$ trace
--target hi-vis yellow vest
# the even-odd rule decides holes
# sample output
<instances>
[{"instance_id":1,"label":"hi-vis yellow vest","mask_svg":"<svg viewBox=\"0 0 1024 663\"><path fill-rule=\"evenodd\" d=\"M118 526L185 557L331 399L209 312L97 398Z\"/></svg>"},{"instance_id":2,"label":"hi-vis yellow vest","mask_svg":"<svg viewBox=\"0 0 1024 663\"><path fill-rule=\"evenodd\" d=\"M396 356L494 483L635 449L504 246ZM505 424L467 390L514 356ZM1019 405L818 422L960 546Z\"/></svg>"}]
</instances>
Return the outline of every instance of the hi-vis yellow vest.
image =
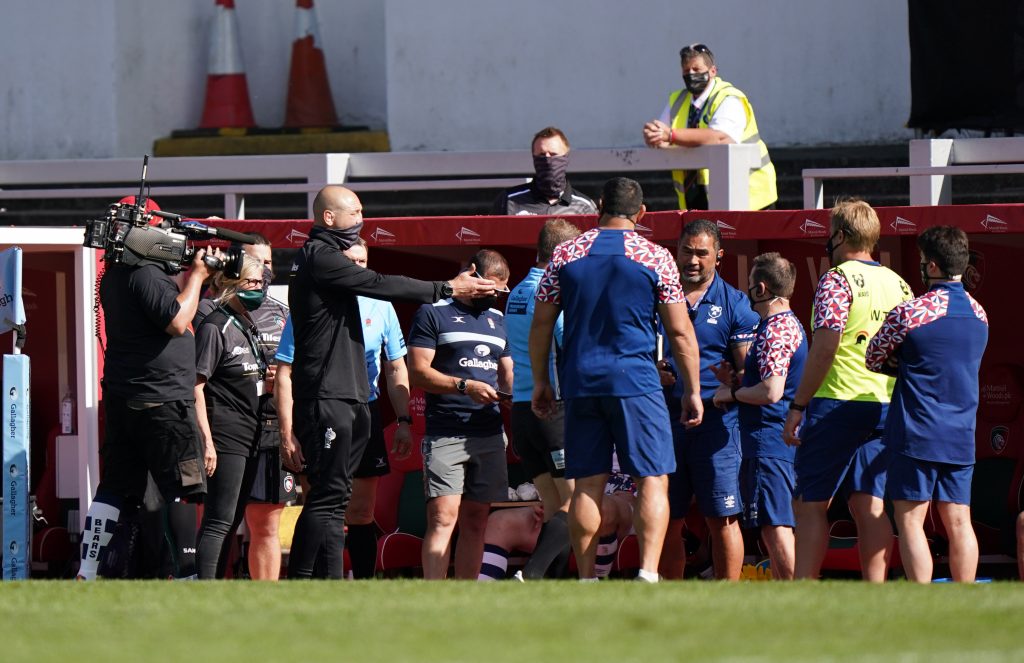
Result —
<instances>
[{"instance_id":1,"label":"hi-vis yellow vest","mask_svg":"<svg viewBox=\"0 0 1024 663\"><path fill-rule=\"evenodd\" d=\"M702 107L697 128L707 128L713 115L724 100L728 97L736 97L742 102L746 113L747 121L742 137L742 143L758 145L761 156L761 167L751 172L750 176L749 203L752 210L762 209L775 202L778 198L776 186L776 174L765 143L760 139L757 125L751 105L743 92L718 77L712 80L714 86L709 96ZM670 126L674 129L687 128L687 121L693 97L686 89L673 92L669 97L670 115ZM673 171L672 175L681 210L686 210L685 191L686 171ZM703 169L696 174L695 183L707 186L709 179L709 170Z\"/></svg>"},{"instance_id":2,"label":"hi-vis yellow vest","mask_svg":"<svg viewBox=\"0 0 1024 663\"><path fill-rule=\"evenodd\" d=\"M849 260L832 269L845 278L853 295L848 317L834 361L822 385L814 396L847 401L890 402L895 379L867 370L865 362L867 344L881 326L887 314L900 303L914 297L911 289L899 275L884 266Z\"/></svg>"}]
</instances>

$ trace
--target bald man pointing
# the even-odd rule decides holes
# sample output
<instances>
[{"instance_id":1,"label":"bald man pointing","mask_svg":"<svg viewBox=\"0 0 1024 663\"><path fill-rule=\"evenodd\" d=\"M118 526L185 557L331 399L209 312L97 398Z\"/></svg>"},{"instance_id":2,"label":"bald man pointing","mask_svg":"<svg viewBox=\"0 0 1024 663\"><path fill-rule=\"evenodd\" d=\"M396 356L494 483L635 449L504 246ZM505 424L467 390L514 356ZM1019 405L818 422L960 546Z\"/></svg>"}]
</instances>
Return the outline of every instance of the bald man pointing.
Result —
<instances>
[{"instance_id":1,"label":"bald man pointing","mask_svg":"<svg viewBox=\"0 0 1024 663\"><path fill-rule=\"evenodd\" d=\"M382 275L357 265L342 253L356 242L363 224L361 203L355 193L343 187L330 185L321 189L314 202L314 226L307 241L297 254L291 271L289 298L295 337L295 355L292 367L293 423L299 446L283 441L282 454L287 464L293 467L305 465L310 485L294 534L288 572L289 578L310 578L320 544L327 546L328 577L341 578L344 514L351 492L352 475L360 460L370 435L369 391L361 319L357 299L358 294L387 301L401 299L429 304L448 297L480 297L494 294L494 282L471 276L473 269L447 281L427 282L400 276Z\"/></svg>"}]
</instances>

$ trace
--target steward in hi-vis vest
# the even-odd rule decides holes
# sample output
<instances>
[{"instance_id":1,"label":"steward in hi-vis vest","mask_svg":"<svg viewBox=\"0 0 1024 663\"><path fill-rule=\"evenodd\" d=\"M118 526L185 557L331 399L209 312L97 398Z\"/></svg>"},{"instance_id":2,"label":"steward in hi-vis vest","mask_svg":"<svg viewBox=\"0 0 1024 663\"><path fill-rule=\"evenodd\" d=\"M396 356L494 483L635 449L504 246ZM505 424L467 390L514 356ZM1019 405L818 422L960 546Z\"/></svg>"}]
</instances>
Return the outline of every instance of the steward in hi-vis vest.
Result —
<instances>
[{"instance_id":1,"label":"steward in hi-vis vest","mask_svg":"<svg viewBox=\"0 0 1024 663\"><path fill-rule=\"evenodd\" d=\"M718 77L713 56L708 48L701 43L682 48L680 54L685 88L672 93L661 117L646 124L644 128L645 143L653 148L694 147L710 144L742 143L758 145L760 156L759 165L751 171L749 181L749 209L762 209L773 205L777 199L776 176L766 145L761 139L752 107L744 92ZM707 191L709 173L707 169L692 171L672 171L680 209L708 209Z\"/></svg>"}]
</instances>

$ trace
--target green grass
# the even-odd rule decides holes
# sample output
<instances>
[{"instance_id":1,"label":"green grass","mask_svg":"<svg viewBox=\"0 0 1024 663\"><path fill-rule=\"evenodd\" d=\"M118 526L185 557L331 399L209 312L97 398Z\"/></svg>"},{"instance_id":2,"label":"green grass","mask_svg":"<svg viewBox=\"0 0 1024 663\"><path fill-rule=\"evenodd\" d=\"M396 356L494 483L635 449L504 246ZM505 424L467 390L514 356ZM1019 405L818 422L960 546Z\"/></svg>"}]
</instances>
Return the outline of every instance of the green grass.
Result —
<instances>
[{"instance_id":1,"label":"green grass","mask_svg":"<svg viewBox=\"0 0 1024 663\"><path fill-rule=\"evenodd\" d=\"M285 582L276 585L251 582L108 582L88 583L35 581L24 583L0 583L0 661L235 661L323 663L329 661L472 661L491 662L588 661L610 663L631 661L780 660L791 661L846 660L955 661L1024 660L1024 585L1013 583L968 586L891 584L878 587L855 582L726 584L694 581L653 586L619 581L584 586L571 581L530 583L425 583L421 581Z\"/></svg>"}]
</instances>

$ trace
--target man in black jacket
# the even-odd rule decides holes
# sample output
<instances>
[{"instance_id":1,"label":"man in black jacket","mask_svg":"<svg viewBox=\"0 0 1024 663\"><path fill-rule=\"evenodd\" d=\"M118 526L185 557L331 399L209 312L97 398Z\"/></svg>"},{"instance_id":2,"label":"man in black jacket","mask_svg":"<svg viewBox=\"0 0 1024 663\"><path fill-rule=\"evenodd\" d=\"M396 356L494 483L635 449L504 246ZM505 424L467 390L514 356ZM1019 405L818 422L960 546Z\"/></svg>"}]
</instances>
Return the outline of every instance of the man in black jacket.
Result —
<instances>
[{"instance_id":1,"label":"man in black jacket","mask_svg":"<svg viewBox=\"0 0 1024 663\"><path fill-rule=\"evenodd\" d=\"M592 199L573 188L567 180L570 147L568 139L562 131L555 127L548 127L536 133L531 144L535 175L532 181L504 191L496 198L490 214L515 216L530 215L544 215L555 216L573 214L597 214L597 208Z\"/></svg>"},{"instance_id":2,"label":"man in black jacket","mask_svg":"<svg viewBox=\"0 0 1024 663\"><path fill-rule=\"evenodd\" d=\"M314 225L308 241L298 253L291 271L289 298L295 337L295 356L292 370L293 416L299 448L289 440L282 440L282 456L290 468L305 465L311 488L296 526L290 556L288 576L292 578L310 578L318 549L322 544L339 549L336 555L328 554L328 577L341 578L344 514L351 491L352 476L359 463L370 434L369 390L358 295L387 300L406 299L428 304L451 296L480 297L494 294L494 282L472 276L472 269L449 281L428 282L399 276L382 275L357 265L342 253L355 242L362 227L362 206L357 196L345 187L330 185L321 189L314 202Z\"/></svg>"}]
</instances>

